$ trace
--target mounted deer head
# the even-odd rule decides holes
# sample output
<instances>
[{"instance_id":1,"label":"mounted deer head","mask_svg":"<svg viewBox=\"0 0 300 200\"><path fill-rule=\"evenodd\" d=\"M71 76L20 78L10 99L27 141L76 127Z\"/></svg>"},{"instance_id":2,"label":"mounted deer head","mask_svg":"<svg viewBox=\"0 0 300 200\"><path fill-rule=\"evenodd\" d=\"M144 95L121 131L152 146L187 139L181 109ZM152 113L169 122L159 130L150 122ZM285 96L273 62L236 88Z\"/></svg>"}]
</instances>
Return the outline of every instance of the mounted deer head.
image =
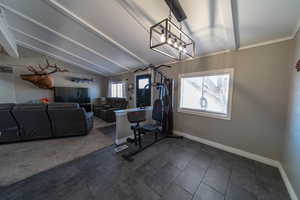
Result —
<instances>
[{"instance_id":1,"label":"mounted deer head","mask_svg":"<svg viewBox=\"0 0 300 200\"><path fill-rule=\"evenodd\" d=\"M36 68L32 66L28 66L28 70L31 72L32 72L36 75L48 75L58 72L68 72L68 70L59 68L56 64L52 65L51 66L48 60L49 59L46 59L46 64L48 64L44 67L41 67L41 65L38 65L38 69L36 69ZM49 69L53 69L53 70L49 72L47 70Z\"/></svg>"},{"instance_id":2,"label":"mounted deer head","mask_svg":"<svg viewBox=\"0 0 300 200\"><path fill-rule=\"evenodd\" d=\"M38 67L29 66L27 67L28 71L32 72L34 74L26 74L20 75L22 79L28 81L32 83L38 87L44 89L51 89L54 87L54 83L53 79L50 75L55 73L58 72L68 72L68 70L59 68L56 64L52 65L51 66L47 58L46 61L47 66L43 67L40 65L38 65ZM50 72L49 69L52 69Z\"/></svg>"}]
</instances>

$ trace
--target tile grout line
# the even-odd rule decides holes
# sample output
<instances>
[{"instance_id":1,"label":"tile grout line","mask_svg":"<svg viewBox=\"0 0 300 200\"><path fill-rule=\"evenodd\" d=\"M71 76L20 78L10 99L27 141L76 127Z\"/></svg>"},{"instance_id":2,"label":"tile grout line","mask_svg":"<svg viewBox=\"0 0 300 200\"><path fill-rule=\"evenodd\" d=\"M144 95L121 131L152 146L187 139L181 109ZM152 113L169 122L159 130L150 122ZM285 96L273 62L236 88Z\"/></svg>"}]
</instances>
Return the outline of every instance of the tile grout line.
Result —
<instances>
[{"instance_id":1,"label":"tile grout line","mask_svg":"<svg viewBox=\"0 0 300 200\"><path fill-rule=\"evenodd\" d=\"M221 194L224 198L224 200L226 196L224 196L226 195L216 189L212 186L205 182L204 183L204 179L203 177L203 182L202 183L210 188L214 191L218 193L219 194ZM207 168L207 172L209 170L210 166Z\"/></svg>"},{"instance_id":2,"label":"tile grout line","mask_svg":"<svg viewBox=\"0 0 300 200\"><path fill-rule=\"evenodd\" d=\"M203 184L207 186L213 190L214 191L222 195L224 198L225 200L225 198L224 194L221 193L211 186L204 182L204 179L209 169L212 165L212 160L214 159L212 159L207 167L206 166L205 173L203 175L202 179L199 185L198 186L197 190L196 191L193 196L193 199L195 194L196 196L196 194L199 189L202 183ZM209 153L209 152L204 151L204 152ZM203 149L200 150L203 151Z\"/></svg>"},{"instance_id":3,"label":"tile grout line","mask_svg":"<svg viewBox=\"0 0 300 200\"><path fill-rule=\"evenodd\" d=\"M280 162L263 156L248 152L247 151L236 148L229 146L213 141L196 136L183 132L177 130L173 130L174 134L177 135L182 136L188 139L198 142L202 144L208 145L218 149L221 149L223 151L229 152L246 158L251 160L265 164L276 168L279 169L281 176L288 191L289 195L292 200L298 200L298 198L295 192L295 190L291 184L287 175Z\"/></svg>"},{"instance_id":4,"label":"tile grout line","mask_svg":"<svg viewBox=\"0 0 300 200\"><path fill-rule=\"evenodd\" d=\"M229 178L227 183L227 187L224 195L224 199L226 199L227 196L229 191L230 186L232 179L231 181L232 178L233 170L232 166L230 169L230 173Z\"/></svg>"}]
</instances>

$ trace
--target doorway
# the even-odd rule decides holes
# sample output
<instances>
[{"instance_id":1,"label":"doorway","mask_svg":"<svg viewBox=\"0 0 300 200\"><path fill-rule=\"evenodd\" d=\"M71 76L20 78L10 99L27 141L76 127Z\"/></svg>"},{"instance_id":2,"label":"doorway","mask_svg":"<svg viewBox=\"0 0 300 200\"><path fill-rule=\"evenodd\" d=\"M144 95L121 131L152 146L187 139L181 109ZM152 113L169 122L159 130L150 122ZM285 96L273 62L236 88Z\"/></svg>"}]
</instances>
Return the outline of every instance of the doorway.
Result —
<instances>
[{"instance_id":1,"label":"doorway","mask_svg":"<svg viewBox=\"0 0 300 200\"><path fill-rule=\"evenodd\" d=\"M147 87L144 91L145 86L149 84L151 84L151 74L144 74L140 75L137 75L136 78L136 107L151 106L151 87Z\"/></svg>"}]
</instances>

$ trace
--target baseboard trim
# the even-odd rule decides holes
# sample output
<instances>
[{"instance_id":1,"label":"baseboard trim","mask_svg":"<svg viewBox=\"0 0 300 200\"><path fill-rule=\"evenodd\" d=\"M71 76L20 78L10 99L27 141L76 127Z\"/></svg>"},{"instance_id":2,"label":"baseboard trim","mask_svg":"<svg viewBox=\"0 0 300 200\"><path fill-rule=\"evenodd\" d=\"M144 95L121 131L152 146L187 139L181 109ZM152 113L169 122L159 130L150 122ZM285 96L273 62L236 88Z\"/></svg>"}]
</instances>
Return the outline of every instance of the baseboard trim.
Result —
<instances>
[{"instance_id":1,"label":"baseboard trim","mask_svg":"<svg viewBox=\"0 0 300 200\"><path fill-rule=\"evenodd\" d=\"M290 182L288 177L282 165L279 161L274 160L255 154L249 152L225 145L205 139L201 138L197 136L194 136L190 134L175 130L174 133L176 135L182 136L188 139L208 145L219 149L225 151L244 157L250 159L269 165L278 168L289 193L291 200L299 200L291 183ZM116 139L115 143L118 145L125 143L128 140L126 139L133 136L131 135L132 136L123 137L125 138Z\"/></svg>"},{"instance_id":2,"label":"baseboard trim","mask_svg":"<svg viewBox=\"0 0 300 200\"><path fill-rule=\"evenodd\" d=\"M225 145L215 142L195 136L185 133L178 131L174 131L174 134L179 135L192 140L197 141L204 144L220 149L234 154L260 162L277 168L281 165L280 164L278 161L274 160L258 155L241 150L236 148Z\"/></svg>"},{"instance_id":3,"label":"baseboard trim","mask_svg":"<svg viewBox=\"0 0 300 200\"><path fill-rule=\"evenodd\" d=\"M292 200L299 200L291 183L282 165L280 163L280 166L278 167L282 178L285 184L291 199Z\"/></svg>"},{"instance_id":4,"label":"baseboard trim","mask_svg":"<svg viewBox=\"0 0 300 200\"><path fill-rule=\"evenodd\" d=\"M278 168L289 193L291 200L299 200L293 188L285 171L282 166L282 164L278 161L274 160L255 154L249 152L225 145L205 139L201 138L197 136L194 136L190 134L175 130L174 133L176 135L182 136L188 139L208 145L237 155L250 159L269 165Z\"/></svg>"}]
</instances>

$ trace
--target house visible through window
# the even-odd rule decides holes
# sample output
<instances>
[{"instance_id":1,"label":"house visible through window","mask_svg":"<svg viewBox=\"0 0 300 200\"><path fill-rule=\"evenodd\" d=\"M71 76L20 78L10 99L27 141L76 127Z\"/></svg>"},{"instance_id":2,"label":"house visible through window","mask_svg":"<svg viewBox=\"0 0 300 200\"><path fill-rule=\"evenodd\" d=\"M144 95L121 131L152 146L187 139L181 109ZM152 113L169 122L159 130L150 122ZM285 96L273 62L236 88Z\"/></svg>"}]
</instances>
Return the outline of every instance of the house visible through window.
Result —
<instances>
[{"instance_id":1,"label":"house visible through window","mask_svg":"<svg viewBox=\"0 0 300 200\"><path fill-rule=\"evenodd\" d=\"M230 119L231 113L231 97L232 93L233 73L233 69L223 69L225 70L210 71L187 74L183 74L179 76L180 84L180 97L179 112L183 112L211 117L226 119Z\"/></svg>"},{"instance_id":2,"label":"house visible through window","mask_svg":"<svg viewBox=\"0 0 300 200\"><path fill-rule=\"evenodd\" d=\"M145 86L149 84L149 78L143 78L145 79L141 79L137 80L139 81L138 86L139 84L139 89L144 89Z\"/></svg>"},{"instance_id":3,"label":"house visible through window","mask_svg":"<svg viewBox=\"0 0 300 200\"><path fill-rule=\"evenodd\" d=\"M115 97L122 98L124 97L123 90L123 83L119 82L117 83L112 83L111 86L111 97Z\"/></svg>"}]
</instances>

